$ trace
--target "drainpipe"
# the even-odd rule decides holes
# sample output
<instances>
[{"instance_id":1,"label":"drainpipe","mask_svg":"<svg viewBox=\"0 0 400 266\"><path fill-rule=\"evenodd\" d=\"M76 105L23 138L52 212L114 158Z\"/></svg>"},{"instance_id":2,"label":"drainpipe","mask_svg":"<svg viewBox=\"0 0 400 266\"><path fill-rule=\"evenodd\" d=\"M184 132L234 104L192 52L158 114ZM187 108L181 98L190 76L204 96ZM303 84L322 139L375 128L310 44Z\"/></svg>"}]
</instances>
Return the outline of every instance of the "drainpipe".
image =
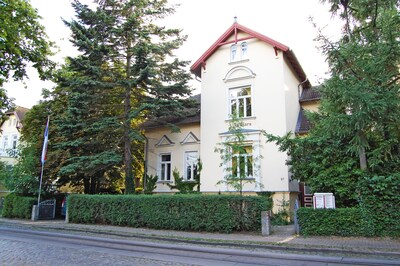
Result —
<instances>
[{"instance_id":1,"label":"drainpipe","mask_svg":"<svg viewBox=\"0 0 400 266\"><path fill-rule=\"evenodd\" d=\"M144 166L144 170L143 185L143 189L145 188L147 181L147 172L148 166L147 168L148 160L148 142L149 142L147 137L143 134L142 135L145 139L145 151Z\"/></svg>"}]
</instances>

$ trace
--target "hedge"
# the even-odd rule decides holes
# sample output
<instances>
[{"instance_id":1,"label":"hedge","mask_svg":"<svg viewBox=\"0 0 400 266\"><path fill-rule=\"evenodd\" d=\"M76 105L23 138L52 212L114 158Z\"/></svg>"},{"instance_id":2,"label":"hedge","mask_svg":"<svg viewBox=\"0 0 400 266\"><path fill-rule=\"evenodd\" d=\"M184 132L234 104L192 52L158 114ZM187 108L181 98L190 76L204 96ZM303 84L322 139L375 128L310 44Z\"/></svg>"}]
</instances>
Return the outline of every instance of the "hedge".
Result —
<instances>
[{"instance_id":1,"label":"hedge","mask_svg":"<svg viewBox=\"0 0 400 266\"><path fill-rule=\"evenodd\" d=\"M180 194L178 195L72 195L68 197L68 214L70 222L76 223L103 224L160 229L191 231L223 232L242 231L259 231L261 228L261 211L270 210L272 206L271 200L265 197L244 197L228 195L186 195Z\"/></svg>"},{"instance_id":2,"label":"hedge","mask_svg":"<svg viewBox=\"0 0 400 266\"><path fill-rule=\"evenodd\" d=\"M363 231L361 225L362 217L360 209L356 208L325 209L300 208L297 212L298 221L300 228L300 232L302 235L339 236L361 236Z\"/></svg>"},{"instance_id":3,"label":"hedge","mask_svg":"<svg viewBox=\"0 0 400 266\"><path fill-rule=\"evenodd\" d=\"M33 197L26 197L18 196L15 194L11 193L6 196L4 200L3 208L2 212L2 216L8 218L16 218L29 219L31 218L32 210L32 206L36 204L37 199Z\"/></svg>"},{"instance_id":4,"label":"hedge","mask_svg":"<svg viewBox=\"0 0 400 266\"><path fill-rule=\"evenodd\" d=\"M388 176L374 176L361 178L358 185L361 188L359 192L359 198L361 213L362 211L364 234L366 236L391 236L400 237L400 196L399 192L400 184L400 173L396 173Z\"/></svg>"}]
</instances>

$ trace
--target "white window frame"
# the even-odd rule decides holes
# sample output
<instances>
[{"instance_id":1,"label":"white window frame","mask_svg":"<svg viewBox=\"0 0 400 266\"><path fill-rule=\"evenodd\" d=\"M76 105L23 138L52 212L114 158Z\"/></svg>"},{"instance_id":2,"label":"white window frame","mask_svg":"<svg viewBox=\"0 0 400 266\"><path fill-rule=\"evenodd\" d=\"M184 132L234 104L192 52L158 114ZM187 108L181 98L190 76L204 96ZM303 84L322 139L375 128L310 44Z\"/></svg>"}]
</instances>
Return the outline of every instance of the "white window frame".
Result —
<instances>
[{"instance_id":1,"label":"white window frame","mask_svg":"<svg viewBox=\"0 0 400 266\"><path fill-rule=\"evenodd\" d=\"M13 136L12 134L11 141L11 148L13 149L17 149L18 143L18 135L14 134Z\"/></svg>"},{"instance_id":2,"label":"white window frame","mask_svg":"<svg viewBox=\"0 0 400 266\"><path fill-rule=\"evenodd\" d=\"M184 179L187 181L194 181L194 178L197 171L198 155L199 155L198 151L186 151L184 155ZM196 160L194 161L189 161L187 155L189 154L196 154ZM188 167L192 167L190 169L190 177L188 174Z\"/></svg>"},{"instance_id":3,"label":"white window frame","mask_svg":"<svg viewBox=\"0 0 400 266\"><path fill-rule=\"evenodd\" d=\"M245 86L235 87L229 88L228 93L229 97L229 116L232 116L232 101L235 101L236 110L237 116L238 118L242 118L253 117L253 93L252 86L250 85L243 85ZM246 95L242 96L234 97L231 96L231 91L236 90L242 89L245 88L249 88L250 90L250 95ZM247 99L250 99L250 113L248 116L247 111ZM240 101L243 101L243 116L240 116Z\"/></svg>"},{"instance_id":4,"label":"white window frame","mask_svg":"<svg viewBox=\"0 0 400 266\"><path fill-rule=\"evenodd\" d=\"M248 59L248 43L246 42L242 42L239 44L240 43L235 43L231 45L230 50L230 62L236 62Z\"/></svg>"},{"instance_id":5,"label":"white window frame","mask_svg":"<svg viewBox=\"0 0 400 266\"><path fill-rule=\"evenodd\" d=\"M159 173L158 177L159 177L158 181L161 182L171 182L172 170L172 157L171 153L160 153L159 156ZM168 161L163 161L163 156L167 156L169 155L170 156L170 160ZM168 166L169 164L169 168Z\"/></svg>"},{"instance_id":6,"label":"white window frame","mask_svg":"<svg viewBox=\"0 0 400 266\"><path fill-rule=\"evenodd\" d=\"M234 160L238 161L236 163L237 167L236 169L236 173L238 173L240 178L240 173L242 172L240 161L242 157L245 161L244 168L244 178L247 179L254 179L254 171L255 163L254 165L253 155L254 153L252 144L248 143L250 144L247 144L243 145L243 148L248 147L252 148L251 149L251 153L244 153L240 154L238 153L234 153L232 154L231 169L232 173L231 171L232 178L239 177L236 175L234 175L233 163L233 159ZM251 159L251 173L249 173L248 160Z\"/></svg>"},{"instance_id":7,"label":"white window frame","mask_svg":"<svg viewBox=\"0 0 400 266\"><path fill-rule=\"evenodd\" d=\"M230 51L230 61L233 62L237 61L238 59L237 60L238 56L238 49L237 44L233 44L232 46L231 44Z\"/></svg>"},{"instance_id":8,"label":"white window frame","mask_svg":"<svg viewBox=\"0 0 400 266\"><path fill-rule=\"evenodd\" d=\"M2 139L2 141L1 148L5 150L9 148L9 137L8 135L4 135Z\"/></svg>"},{"instance_id":9,"label":"white window frame","mask_svg":"<svg viewBox=\"0 0 400 266\"><path fill-rule=\"evenodd\" d=\"M240 46L241 50L240 48L241 54L241 59L243 60L248 58L248 46L247 42L242 42Z\"/></svg>"}]
</instances>

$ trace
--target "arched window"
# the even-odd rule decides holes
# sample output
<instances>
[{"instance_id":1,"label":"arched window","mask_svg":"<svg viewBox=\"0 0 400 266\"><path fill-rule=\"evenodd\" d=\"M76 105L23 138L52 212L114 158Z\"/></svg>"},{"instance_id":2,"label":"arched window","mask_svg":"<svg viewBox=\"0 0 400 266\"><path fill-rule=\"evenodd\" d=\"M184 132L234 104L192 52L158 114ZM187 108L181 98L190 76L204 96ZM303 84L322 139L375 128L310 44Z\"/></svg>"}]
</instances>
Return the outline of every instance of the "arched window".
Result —
<instances>
[{"instance_id":1,"label":"arched window","mask_svg":"<svg viewBox=\"0 0 400 266\"><path fill-rule=\"evenodd\" d=\"M231 62L238 60L237 59L237 45L235 44L231 46L231 51L230 56L231 54Z\"/></svg>"},{"instance_id":2,"label":"arched window","mask_svg":"<svg viewBox=\"0 0 400 266\"><path fill-rule=\"evenodd\" d=\"M247 59L248 53L248 46L246 42L242 42L244 43L241 43L241 59Z\"/></svg>"}]
</instances>

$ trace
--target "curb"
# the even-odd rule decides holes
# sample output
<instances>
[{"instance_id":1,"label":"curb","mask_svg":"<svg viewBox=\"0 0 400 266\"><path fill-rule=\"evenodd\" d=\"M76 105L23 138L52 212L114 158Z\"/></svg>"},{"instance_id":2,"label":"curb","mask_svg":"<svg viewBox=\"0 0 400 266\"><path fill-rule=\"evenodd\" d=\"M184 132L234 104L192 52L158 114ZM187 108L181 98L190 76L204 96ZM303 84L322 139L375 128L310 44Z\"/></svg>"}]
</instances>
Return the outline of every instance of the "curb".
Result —
<instances>
[{"instance_id":1,"label":"curb","mask_svg":"<svg viewBox=\"0 0 400 266\"><path fill-rule=\"evenodd\" d=\"M400 259L400 252L372 251L350 249L333 247L320 247L294 246L298 244L280 243L276 242L264 243L257 242L251 243L238 243L231 240L217 239L197 239L195 240L179 236L159 236L137 233L133 234L132 232L121 232L109 230L96 230L88 228L81 228L61 227L48 225L46 226L36 224L23 224L5 220L0 220L0 225L13 225L22 228L33 228L41 230L51 230L69 232L81 232L122 237L130 237L151 240L164 241L174 243L181 243L222 247L227 246L254 249L261 249L279 251L286 251L310 253L343 254L352 255L383 256L396 258Z\"/></svg>"}]
</instances>

